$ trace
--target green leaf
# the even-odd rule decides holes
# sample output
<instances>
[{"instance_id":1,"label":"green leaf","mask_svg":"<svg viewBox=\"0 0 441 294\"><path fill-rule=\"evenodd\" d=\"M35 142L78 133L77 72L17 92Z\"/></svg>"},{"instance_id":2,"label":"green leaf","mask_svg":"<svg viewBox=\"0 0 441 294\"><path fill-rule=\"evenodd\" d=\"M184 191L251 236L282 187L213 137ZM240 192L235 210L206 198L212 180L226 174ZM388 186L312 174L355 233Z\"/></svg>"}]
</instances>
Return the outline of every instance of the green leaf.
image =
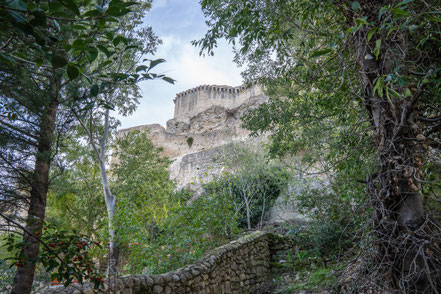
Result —
<instances>
[{"instance_id":1,"label":"green leaf","mask_svg":"<svg viewBox=\"0 0 441 294\"><path fill-rule=\"evenodd\" d=\"M138 45L131 45L127 46L124 50L124 51L136 48L140 48L139 47Z\"/></svg>"},{"instance_id":2,"label":"green leaf","mask_svg":"<svg viewBox=\"0 0 441 294\"><path fill-rule=\"evenodd\" d=\"M395 106L392 101L390 97L389 93L391 89L388 87L385 88L386 98L390 104L394 107L395 107Z\"/></svg>"},{"instance_id":3,"label":"green leaf","mask_svg":"<svg viewBox=\"0 0 441 294\"><path fill-rule=\"evenodd\" d=\"M37 58L35 61L35 62L38 68L39 67L44 63L42 62L44 62L42 58Z\"/></svg>"},{"instance_id":4,"label":"green leaf","mask_svg":"<svg viewBox=\"0 0 441 294\"><path fill-rule=\"evenodd\" d=\"M48 5L49 11L54 12L56 12L64 9L65 8L64 5L63 5L59 2L50 2Z\"/></svg>"},{"instance_id":5,"label":"green leaf","mask_svg":"<svg viewBox=\"0 0 441 294\"><path fill-rule=\"evenodd\" d=\"M26 1L18 0L12 0L14 1L6 2L8 6L14 9L18 10L22 10L23 12L27 11L27 5Z\"/></svg>"},{"instance_id":6,"label":"green leaf","mask_svg":"<svg viewBox=\"0 0 441 294\"><path fill-rule=\"evenodd\" d=\"M97 58L98 54L98 50L96 48L90 47L88 48L87 48L86 52L86 56L90 63L91 63Z\"/></svg>"},{"instance_id":7,"label":"green leaf","mask_svg":"<svg viewBox=\"0 0 441 294\"><path fill-rule=\"evenodd\" d=\"M407 16L410 14L402 9L398 8L395 8L390 11L396 15L401 16L405 15L403 16Z\"/></svg>"},{"instance_id":8,"label":"green leaf","mask_svg":"<svg viewBox=\"0 0 441 294\"><path fill-rule=\"evenodd\" d=\"M92 85L92 86L90 90L90 95L94 97L96 97L99 93L99 86L96 84Z\"/></svg>"},{"instance_id":9,"label":"green leaf","mask_svg":"<svg viewBox=\"0 0 441 294\"><path fill-rule=\"evenodd\" d=\"M53 55L51 61L52 66L55 68L60 68L66 66L68 62L66 58L64 56L58 55Z\"/></svg>"},{"instance_id":10,"label":"green leaf","mask_svg":"<svg viewBox=\"0 0 441 294\"><path fill-rule=\"evenodd\" d=\"M121 0L112 0L111 2L110 0L109 7L119 6L123 3L122 2Z\"/></svg>"},{"instance_id":11,"label":"green leaf","mask_svg":"<svg viewBox=\"0 0 441 294\"><path fill-rule=\"evenodd\" d=\"M398 7L409 3L415 1L413 0L404 0L402 1L395 6Z\"/></svg>"},{"instance_id":12,"label":"green leaf","mask_svg":"<svg viewBox=\"0 0 441 294\"><path fill-rule=\"evenodd\" d=\"M404 97L408 97L412 96L412 94L409 88L405 88L403 95L404 93Z\"/></svg>"},{"instance_id":13,"label":"green leaf","mask_svg":"<svg viewBox=\"0 0 441 294\"><path fill-rule=\"evenodd\" d=\"M373 90L374 95L376 93L382 98L383 98L384 84L384 79L383 77L379 77L375 83Z\"/></svg>"},{"instance_id":14,"label":"green leaf","mask_svg":"<svg viewBox=\"0 0 441 294\"><path fill-rule=\"evenodd\" d=\"M77 78L78 77L80 73L77 67L73 65L71 65L69 64L67 68L67 74L70 80L73 80Z\"/></svg>"},{"instance_id":15,"label":"green leaf","mask_svg":"<svg viewBox=\"0 0 441 294\"><path fill-rule=\"evenodd\" d=\"M113 104L109 103L103 103L102 105L105 109L114 110L115 110L115 106Z\"/></svg>"},{"instance_id":16,"label":"green leaf","mask_svg":"<svg viewBox=\"0 0 441 294\"><path fill-rule=\"evenodd\" d=\"M106 49L108 48L102 45L97 45L97 48L104 53L107 57L108 59L111 55L108 49Z\"/></svg>"},{"instance_id":17,"label":"green leaf","mask_svg":"<svg viewBox=\"0 0 441 294\"><path fill-rule=\"evenodd\" d=\"M149 68L145 65L141 65L135 68L137 69L134 71L138 72L141 71L145 71Z\"/></svg>"},{"instance_id":18,"label":"green leaf","mask_svg":"<svg viewBox=\"0 0 441 294\"><path fill-rule=\"evenodd\" d=\"M441 18L439 17L429 17L429 20L437 22L441 22Z\"/></svg>"},{"instance_id":19,"label":"green leaf","mask_svg":"<svg viewBox=\"0 0 441 294\"><path fill-rule=\"evenodd\" d=\"M102 14L105 12L105 9L102 7L96 4L94 4L94 6L99 13Z\"/></svg>"},{"instance_id":20,"label":"green leaf","mask_svg":"<svg viewBox=\"0 0 441 294\"><path fill-rule=\"evenodd\" d=\"M33 11L32 14L34 18L28 22L34 26L44 26L47 24L47 20L46 16L43 12L39 11Z\"/></svg>"},{"instance_id":21,"label":"green leaf","mask_svg":"<svg viewBox=\"0 0 441 294\"><path fill-rule=\"evenodd\" d=\"M379 14L378 19L381 20L381 18L386 11L388 10L389 6L387 5L382 7L381 8Z\"/></svg>"},{"instance_id":22,"label":"green leaf","mask_svg":"<svg viewBox=\"0 0 441 294\"><path fill-rule=\"evenodd\" d=\"M72 48L78 50L83 50L85 49L87 44L85 40L81 39L76 39L72 44Z\"/></svg>"},{"instance_id":23,"label":"green leaf","mask_svg":"<svg viewBox=\"0 0 441 294\"><path fill-rule=\"evenodd\" d=\"M368 43L369 42L374 34L378 29L379 28L375 28L371 29L368 33L367 38Z\"/></svg>"},{"instance_id":24,"label":"green leaf","mask_svg":"<svg viewBox=\"0 0 441 294\"><path fill-rule=\"evenodd\" d=\"M163 80L171 84L174 84L176 80L173 79L169 77L162 77Z\"/></svg>"},{"instance_id":25,"label":"green leaf","mask_svg":"<svg viewBox=\"0 0 441 294\"><path fill-rule=\"evenodd\" d=\"M402 97L401 94L400 94L391 88L389 87L386 89L394 96L398 98L401 98Z\"/></svg>"},{"instance_id":26,"label":"green leaf","mask_svg":"<svg viewBox=\"0 0 441 294\"><path fill-rule=\"evenodd\" d=\"M105 61L99 65L101 66L99 67L103 68L110 64L114 63L113 62L112 60L107 60Z\"/></svg>"},{"instance_id":27,"label":"green leaf","mask_svg":"<svg viewBox=\"0 0 441 294\"><path fill-rule=\"evenodd\" d=\"M374 50L374 54L376 58L377 61L378 59L378 57L380 53L381 45L381 39L377 39L376 42L376 46Z\"/></svg>"},{"instance_id":28,"label":"green leaf","mask_svg":"<svg viewBox=\"0 0 441 294\"><path fill-rule=\"evenodd\" d=\"M80 12L77 3L73 0L57 0L60 2L66 7L73 12L78 16L80 16Z\"/></svg>"},{"instance_id":29,"label":"green leaf","mask_svg":"<svg viewBox=\"0 0 441 294\"><path fill-rule=\"evenodd\" d=\"M116 37L115 37L112 42L113 42L113 43L115 47L119 45L118 44L122 42L126 45L128 44L128 42L126 38L120 35Z\"/></svg>"},{"instance_id":30,"label":"green leaf","mask_svg":"<svg viewBox=\"0 0 441 294\"><path fill-rule=\"evenodd\" d=\"M102 15L95 9L91 10L90 10L84 13L83 16L86 17L99 17Z\"/></svg>"},{"instance_id":31,"label":"green leaf","mask_svg":"<svg viewBox=\"0 0 441 294\"><path fill-rule=\"evenodd\" d=\"M353 1L351 5L352 9L356 11L360 10L361 8L360 3L357 1Z\"/></svg>"},{"instance_id":32,"label":"green leaf","mask_svg":"<svg viewBox=\"0 0 441 294\"><path fill-rule=\"evenodd\" d=\"M155 60L151 60L150 63L149 70L150 70L156 66L157 65L161 63L166 62L166 60L164 59L157 59Z\"/></svg>"},{"instance_id":33,"label":"green leaf","mask_svg":"<svg viewBox=\"0 0 441 294\"><path fill-rule=\"evenodd\" d=\"M310 58L314 58L327 54L333 50L329 48L326 48L328 49L314 51L309 57Z\"/></svg>"},{"instance_id":34,"label":"green leaf","mask_svg":"<svg viewBox=\"0 0 441 294\"><path fill-rule=\"evenodd\" d=\"M411 33L416 30L419 26L417 25L411 25L410 27L409 25L409 30Z\"/></svg>"},{"instance_id":35,"label":"green leaf","mask_svg":"<svg viewBox=\"0 0 441 294\"><path fill-rule=\"evenodd\" d=\"M357 25L358 26L360 27L365 24L369 24L366 20L365 18L359 18L355 19L355 21Z\"/></svg>"},{"instance_id":36,"label":"green leaf","mask_svg":"<svg viewBox=\"0 0 441 294\"><path fill-rule=\"evenodd\" d=\"M0 53L0 63L5 63L11 65L15 65L16 63L15 59L5 54Z\"/></svg>"}]
</instances>

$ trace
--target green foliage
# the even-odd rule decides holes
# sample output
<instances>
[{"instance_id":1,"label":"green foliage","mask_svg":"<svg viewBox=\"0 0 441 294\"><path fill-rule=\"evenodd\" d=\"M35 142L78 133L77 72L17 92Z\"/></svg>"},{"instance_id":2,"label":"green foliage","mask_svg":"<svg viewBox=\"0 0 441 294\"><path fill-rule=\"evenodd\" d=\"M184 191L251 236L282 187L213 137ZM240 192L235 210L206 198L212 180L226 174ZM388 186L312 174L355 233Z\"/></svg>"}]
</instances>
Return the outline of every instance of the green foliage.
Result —
<instances>
[{"instance_id":1,"label":"green foliage","mask_svg":"<svg viewBox=\"0 0 441 294\"><path fill-rule=\"evenodd\" d=\"M232 201L232 208L237 215L240 227L248 227L248 229L262 223L265 215L273 205L278 196L285 191L289 177L288 173L283 169L280 162L266 158L266 154L262 151L257 151L256 147L233 143L223 147L215 160L224 167L225 172L223 172L222 176L209 183L204 185L205 191L209 194L228 195Z\"/></svg>"},{"instance_id":2,"label":"green foliage","mask_svg":"<svg viewBox=\"0 0 441 294\"><path fill-rule=\"evenodd\" d=\"M433 162L428 162L425 166L425 175L426 173L425 183L423 187L423 191L425 199L425 203L427 207L431 214L431 216L441 220L441 183L439 180L441 176L441 166Z\"/></svg>"},{"instance_id":3,"label":"green foliage","mask_svg":"<svg viewBox=\"0 0 441 294\"><path fill-rule=\"evenodd\" d=\"M132 252L133 256L126 268L131 272L142 272L154 274L161 273L176 269L190 263L194 262L208 251L228 241L239 232L234 213L231 209L231 203L229 199L218 195L203 196L191 201L188 201L191 195L185 191L181 191L173 195L176 206L169 210L168 217L161 222L156 224L157 229L151 238L136 242L131 242L127 248Z\"/></svg>"},{"instance_id":4,"label":"green foliage","mask_svg":"<svg viewBox=\"0 0 441 294\"><path fill-rule=\"evenodd\" d=\"M320 267L319 268L306 270L302 272L298 273L297 279L292 282L287 288L285 293L298 293L298 291L305 290L311 291L312 290L317 290L328 289L333 286L337 283L337 279L335 273L333 269Z\"/></svg>"},{"instance_id":5,"label":"green foliage","mask_svg":"<svg viewBox=\"0 0 441 294\"><path fill-rule=\"evenodd\" d=\"M134 131L117 138L114 147L114 155L116 159L113 165L112 172L112 187L119 199L117 217L120 229L120 238L125 238L125 242L135 240L134 235L128 234L129 230L139 236L144 234L148 236L149 227L155 223L159 222L166 217L173 204L170 197L174 188L174 184L169 177L169 173L167 169L170 163L169 159L160 156L161 149L156 148L148 137L146 133Z\"/></svg>"},{"instance_id":6,"label":"green foliage","mask_svg":"<svg viewBox=\"0 0 441 294\"><path fill-rule=\"evenodd\" d=\"M47 205L47 222L61 229L69 231L76 230L81 233L90 236L103 237L103 230L107 227L106 214L98 166L89 150L83 146L79 145L75 140L64 140L64 148L61 150L65 155L66 166L61 174L54 178L48 194ZM54 170L54 174L58 172Z\"/></svg>"},{"instance_id":7,"label":"green foliage","mask_svg":"<svg viewBox=\"0 0 441 294\"><path fill-rule=\"evenodd\" d=\"M117 138L113 149L115 161L112 165L112 179L111 186L114 192L119 197L115 217L115 225L117 229L118 243L127 262L129 271L135 272L142 269L144 257L139 258L146 252L140 252L141 248L150 248L150 243L156 236L159 224L166 219L173 208L180 205L180 199L173 198L172 193L175 186L169 177L168 167L171 162L166 158L160 156L161 149L156 148L145 133L134 131Z\"/></svg>"},{"instance_id":8,"label":"green foliage","mask_svg":"<svg viewBox=\"0 0 441 294\"><path fill-rule=\"evenodd\" d=\"M235 175L225 173L222 177L204 185L205 192L211 195L222 195L231 198L233 205L229 204L229 208L237 214L239 228L247 228L247 209L244 203L244 192L250 197L250 221L253 228L261 223L263 217L271 208L277 198L284 189L285 182L278 177L276 172L281 170L273 171L265 173L259 173Z\"/></svg>"},{"instance_id":9,"label":"green foliage","mask_svg":"<svg viewBox=\"0 0 441 294\"><path fill-rule=\"evenodd\" d=\"M51 280L56 279L67 287L75 280L82 284L85 281L90 280L94 285L95 289L98 289L104 281L95 267L95 264L89 252L95 247L101 248L100 243L92 240L85 235L79 234L75 231L69 232L59 229L54 226L45 224L42 231L43 233L37 232L35 236L41 244L41 250L38 261L50 275ZM31 262L24 253L25 249L29 244L24 243L13 234L7 234L3 246L9 252L9 256L4 260L9 260L11 266L22 267L26 262Z\"/></svg>"},{"instance_id":10,"label":"green foliage","mask_svg":"<svg viewBox=\"0 0 441 294\"><path fill-rule=\"evenodd\" d=\"M190 149L192 147L194 139L192 138L194 137L190 137L188 138L187 139L187 144L189 147Z\"/></svg>"},{"instance_id":11,"label":"green foliage","mask_svg":"<svg viewBox=\"0 0 441 294\"><path fill-rule=\"evenodd\" d=\"M11 262L8 262L7 258L11 256L5 251L7 250L2 250L2 252L0 256L0 292L6 292L8 288L12 283L15 272L15 267L11 266ZM4 242L5 242L4 238L0 240L0 248L4 248Z\"/></svg>"}]
</instances>

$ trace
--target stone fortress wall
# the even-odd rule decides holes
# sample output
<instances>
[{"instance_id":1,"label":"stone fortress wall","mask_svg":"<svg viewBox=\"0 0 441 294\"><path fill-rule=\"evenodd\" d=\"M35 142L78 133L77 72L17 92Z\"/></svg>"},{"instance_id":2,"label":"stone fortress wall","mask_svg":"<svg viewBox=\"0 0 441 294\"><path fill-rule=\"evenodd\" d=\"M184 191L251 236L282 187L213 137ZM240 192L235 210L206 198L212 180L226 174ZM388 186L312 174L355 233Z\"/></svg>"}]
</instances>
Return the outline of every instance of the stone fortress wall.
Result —
<instances>
[{"instance_id":1,"label":"stone fortress wall","mask_svg":"<svg viewBox=\"0 0 441 294\"><path fill-rule=\"evenodd\" d=\"M124 277L115 281L106 281L105 288L98 293L108 294L112 293L135 294L145 293L164 294L202 293L207 294L236 294L257 293L268 280L272 263L285 250L293 246L290 240L281 236L266 232L257 231L215 249L198 262L184 267L174 271L158 275L143 275ZM80 293L93 294L92 285L87 284L79 289L72 287L60 287L48 289L40 293L55 294L75 294Z\"/></svg>"},{"instance_id":2,"label":"stone fortress wall","mask_svg":"<svg viewBox=\"0 0 441 294\"><path fill-rule=\"evenodd\" d=\"M244 85L238 87L210 85L205 85L193 88L177 94L174 100L175 106L174 119L183 120L189 119L194 116L213 106L220 106L231 109L239 106L253 97L263 94L261 89L257 86L248 87Z\"/></svg>"},{"instance_id":3,"label":"stone fortress wall","mask_svg":"<svg viewBox=\"0 0 441 294\"><path fill-rule=\"evenodd\" d=\"M267 141L267 136L261 136L254 138L249 137L249 132L241 127L241 118L245 112L268 100L260 86L256 84L248 86L243 85L238 87L220 86L200 86L177 94L175 100L175 116L167 122L166 128L158 124L144 125L118 131L120 136L133 130L148 131L149 136L155 146L164 148L162 155L174 160L169 169L170 175L177 183L177 189L187 188L198 193L202 193L202 184L210 181L223 173L223 167L218 165L214 160L222 150L223 145L233 142L240 142L252 148L258 148ZM285 197L279 197L276 204L269 213L269 222L281 222L294 219L303 219L297 211L294 204L285 202ZM186 142L191 138L192 142L191 146Z\"/></svg>"},{"instance_id":4,"label":"stone fortress wall","mask_svg":"<svg viewBox=\"0 0 441 294\"><path fill-rule=\"evenodd\" d=\"M242 128L240 119L245 112L268 100L260 86L256 84L247 86L243 85L238 87L204 85L177 94L174 100L175 106L175 113L173 118L167 121L166 128L158 124L145 125L119 130L119 136L134 130L144 131L148 130L150 138L155 146L162 147L163 151L162 155L168 157L174 161L170 168L171 176L178 181L178 188L187 187L193 188L196 181L209 180L207 177L213 151L220 146L235 141L249 140L249 131Z\"/></svg>"}]
</instances>

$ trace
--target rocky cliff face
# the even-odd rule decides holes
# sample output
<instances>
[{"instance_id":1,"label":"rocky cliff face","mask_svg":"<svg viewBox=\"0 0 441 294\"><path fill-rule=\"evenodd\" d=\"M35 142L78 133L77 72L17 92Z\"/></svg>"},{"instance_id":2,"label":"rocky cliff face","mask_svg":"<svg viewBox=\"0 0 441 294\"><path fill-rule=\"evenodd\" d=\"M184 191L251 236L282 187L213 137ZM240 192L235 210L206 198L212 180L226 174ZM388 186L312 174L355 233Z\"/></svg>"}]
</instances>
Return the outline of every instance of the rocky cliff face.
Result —
<instances>
[{"instance_id":1,"label":"rocky cliff face","mask_svg":"<svg viewBox=\"0 0 441 294\"><path fill-rule=\"evenodd\" d=\"M214 167L213 157L216 153L217 148L233 141L251 140L248 131L242 128L240 118L249 110L268 100L258 85L252 85L248 87L242 86L238 87L218 86L202 86L177 94L175 100L175 117L167 121L166 128L158 124L147 125L121 130L120 135L132 130L149 131L149 136L155 146L163 147L163 155L168 157L174 161L170 168L171 175L178 182L178 188L188 187L193 190L199 190L201 182L210 180L215 175L219 173L219 168ZM262 139L252 139L258 141Z\"/></svg>"}]
</instances>

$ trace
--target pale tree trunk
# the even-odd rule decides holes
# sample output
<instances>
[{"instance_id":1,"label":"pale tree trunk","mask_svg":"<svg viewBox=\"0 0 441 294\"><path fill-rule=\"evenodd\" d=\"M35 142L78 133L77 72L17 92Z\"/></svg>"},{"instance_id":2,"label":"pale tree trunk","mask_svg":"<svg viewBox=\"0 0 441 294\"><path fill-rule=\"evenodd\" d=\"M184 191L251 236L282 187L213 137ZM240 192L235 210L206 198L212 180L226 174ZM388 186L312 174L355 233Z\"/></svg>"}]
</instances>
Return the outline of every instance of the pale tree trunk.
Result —
<instances>
[{"instance_id":1,"label":"pale tree trunk","mask_svg":"<svg viewBox=\"0 0 441 294\"><path fill-rule=\"evenodd\" d=\"M250 212L250 202L248 197L246 197L244 198L246 209L247 225L248 230L251 230Z\"/></svg>"},{"instance_id":2,"label":"pale tree trunk","mask_svg":"<svg viewBox=\"0 0 441 294\"><path fill-rule=\"evenodd\" d=\"M252 198L249 187L249 183L247 183L247 179L240 176L239 179L241 187L241 192L243 201L244 201L246 211L247 227L248 230L251 230L251 202Z\"/></svg>"},{"instance_id":3,"label":"pale tree trunk","mask_svg":"<svg viewBox=\"0 0 441 294\"><path fill-rule=\"evenodd\" d=\"M26 227L27 231L40 235L45 217L46 200L49 183L49 173L52 156L52 148L56 116L59 102L58 98L61 81L56 76L51 82L50 103L43 112L40 123L40 130L38 138L38 145L32 182ZM18 267L14 279L11 293L16 294L26 294L31 292L34 276L36 264L35 259L39 256L40 243L31 235L24 230L23 241L23 252L26 257L24 261L24 266Z\"/></svg>"},{"instance_id":4,"label":"pale tree trunk","mask_svg":"<svg viewBox=\"0 0 441 294\"><path fill-rule=\"evenodd\" d=\"M106 158L107 154L106 150L106 146L108 139L108 135L110 131L110 122L109 124L110 116L109 109L106 109L104 115L103 135L98 140L99 146L96 144L94 135L93 124L93 115L91 110L90 115L89 126L79 118L80 123L85 131L87 132L89 141L94 151L99 164L100 174L108 217L108 230L110 239L109 244L109 251L107 272L106 274L108 277L117 274L118 252L116 230L114 222L114 218L117 198L112 194L108 179L108 174L106 164Z\"/></svg>"}]
</instances>

